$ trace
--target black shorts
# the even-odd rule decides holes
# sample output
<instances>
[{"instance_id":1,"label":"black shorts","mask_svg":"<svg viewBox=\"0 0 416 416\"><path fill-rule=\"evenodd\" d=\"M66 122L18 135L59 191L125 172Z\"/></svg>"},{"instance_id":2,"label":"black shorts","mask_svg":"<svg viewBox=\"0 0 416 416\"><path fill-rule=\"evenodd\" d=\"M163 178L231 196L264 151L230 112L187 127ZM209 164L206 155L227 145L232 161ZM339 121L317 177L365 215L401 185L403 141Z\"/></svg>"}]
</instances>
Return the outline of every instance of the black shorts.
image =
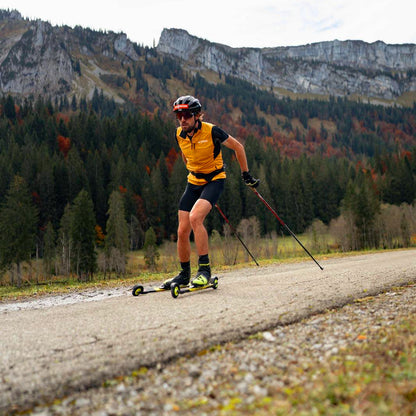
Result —
<instances>
[{"instance_id":1,"label":"black shorts","mask_svg":"<svg viewBox=\"0 0 416 416\"><path fill-rule=\"evenodd\" d=\"M204 199L210 202L213 207L215 205L224 189L225 179L219 179L208 183L204 185L196 185L188 183L179 203L179 210L186 211L190 212L198 199Z\"/></svg>"}]
</instances>

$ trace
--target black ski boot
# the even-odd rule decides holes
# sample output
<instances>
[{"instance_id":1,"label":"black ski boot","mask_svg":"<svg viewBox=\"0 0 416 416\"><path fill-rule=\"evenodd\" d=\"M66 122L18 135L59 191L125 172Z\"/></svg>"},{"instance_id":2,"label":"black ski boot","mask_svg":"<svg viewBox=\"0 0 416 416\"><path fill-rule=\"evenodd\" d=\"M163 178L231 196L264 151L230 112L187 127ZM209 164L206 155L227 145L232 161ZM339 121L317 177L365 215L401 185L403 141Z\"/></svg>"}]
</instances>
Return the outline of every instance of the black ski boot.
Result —
<instances>
[{"instance_id":1,"label":"black ski boot","mask_svg":"<svg viewBox=\"0 0 416 416\"><path fill-rule=\"evenodd\" d=\"M176 283L181 287L188 286L190 281L190 271L181 270L181 272L176 276L174 278L168 279L161 284L160 288L168 290L171 288L172 283Z\"/></svg>"}]
</instances>

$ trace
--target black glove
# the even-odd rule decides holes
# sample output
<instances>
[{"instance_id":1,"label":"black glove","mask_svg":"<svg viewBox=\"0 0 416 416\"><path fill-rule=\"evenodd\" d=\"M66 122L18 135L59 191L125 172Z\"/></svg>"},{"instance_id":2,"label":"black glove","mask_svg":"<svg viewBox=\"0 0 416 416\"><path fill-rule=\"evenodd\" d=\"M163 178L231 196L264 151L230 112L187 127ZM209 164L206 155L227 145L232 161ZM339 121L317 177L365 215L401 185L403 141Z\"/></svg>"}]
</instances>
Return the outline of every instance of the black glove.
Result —
<instances>
[{"instance_id":1,"label":"black glove","mask_svg":"<svg viewBox=\"0 0 416 416\"><path fill-rule=\"evenodd\" d=\"M242 173L242 177L246 185L251 187L256 188L259 184L260 180L255 178L247 171L243 172Z\"/></svg>"}]
</instances>

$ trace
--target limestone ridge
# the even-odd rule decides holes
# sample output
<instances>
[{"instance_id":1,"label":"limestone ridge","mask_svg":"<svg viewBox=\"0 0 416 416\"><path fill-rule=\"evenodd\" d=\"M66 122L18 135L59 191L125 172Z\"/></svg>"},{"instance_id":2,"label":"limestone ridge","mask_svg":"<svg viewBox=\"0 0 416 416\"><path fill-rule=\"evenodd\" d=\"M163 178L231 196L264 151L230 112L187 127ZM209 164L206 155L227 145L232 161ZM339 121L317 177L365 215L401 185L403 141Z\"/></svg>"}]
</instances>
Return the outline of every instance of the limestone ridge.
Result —
<instances>
[{"instance_id":1,"label":"limestone ridge","mask_svg":"<svg viewBox=\"0 0 416 416\"><path fill-rule=\"evenodd\" d=\"M126 34L109 32L103 33L77 27L73 29L66 26L58 27L40 20L32 21L23 19L17 11L8 12L0 10L0 89L3 94L11 94L23 96L40 96L53 98L59 96L76 94L91 97L95 88L103 89L107 95L111 96L118 101L123 101L116 90L112 90L103 80L105 75L116 76L122 71L125 76L125 70L121 68L125 63L130 64L139 59L133 43L128 40Z\"/></svg>"},{"instance_id":2,"label":"limestone ridge","mask_svg":"<svg viewBox=\"0 0 416 416\"><path fill-rule=\"evenodd\" d=\"M40 20L32 21L22 18L19 12L0 10L0 94L10 94L22 97L69 98L73 96L91 98L96 89L118 102L148 103L153 111L155 106L162 106L178 91L168 90L176 83L166 84L165 79L158 79L158 73L146 68L147 63L159 64L167 55L185 71L200 72L202 76L208 70L224 75L231 75L280 95L302 94L363 97L375 101L388 100L389 104L394 103L404 94L413 92L412 97L416 97L416 44L390 45L380 42L370 44L360 41L332 41L293 47L259 48L234 48L195 37L180 29L163 29L157 48L142 47L130 41L124 33L104 32L79 27L55 26ZM146 93L143 88L143 83L147 85Z\"/></svg>"},{"instance_id":3,"label":"limestone ridge","mask_svg":"<svg viewBox=\"0 0 416 416\"><path fill-rule=\"evenodd\" d=\"M416 91L416 44L389 45L379 41L371 44L355 40L322 42L300 46L268 48L233 48L199 39L180 29L164 29L157 47L158 53L167 54L182 59L193 70L210 70L226 75L231 75L245 80L255 85L270 88L279 88L295 93L342 95L354 94L390 100L394 100L405 92Z\"/></svg>"}]
</instances>

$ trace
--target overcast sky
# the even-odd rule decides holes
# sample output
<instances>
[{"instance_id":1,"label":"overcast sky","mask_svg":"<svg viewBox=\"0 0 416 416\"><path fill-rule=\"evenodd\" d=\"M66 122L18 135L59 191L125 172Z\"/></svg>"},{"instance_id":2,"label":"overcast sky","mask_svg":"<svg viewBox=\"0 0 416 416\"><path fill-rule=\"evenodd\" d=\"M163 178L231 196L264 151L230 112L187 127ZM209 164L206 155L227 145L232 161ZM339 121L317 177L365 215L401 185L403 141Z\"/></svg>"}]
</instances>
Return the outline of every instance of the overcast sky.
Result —
<instances>
[{"instance_id":1,"label":"overcast sky","mask_svg":"<svg viewBox=\"0 0 416 416\"><path fill-rule=\"evenodd\" d=\"M129 39L140 44L150 46L158 43L163 28L177 28L184 29L194 36L234 47L268 47L298 45L321 41L354 39L372 42L379 40L393 44L416 43L416 0L410 0L223 0L198 1L192 0L72 0L68 1L46 0L0 0L0 9L16 9L25 17L32 19L38 18L49 22L54 25L63 25L88 27L92 29L126 33Z\"/></svg>"}]
</instances>

